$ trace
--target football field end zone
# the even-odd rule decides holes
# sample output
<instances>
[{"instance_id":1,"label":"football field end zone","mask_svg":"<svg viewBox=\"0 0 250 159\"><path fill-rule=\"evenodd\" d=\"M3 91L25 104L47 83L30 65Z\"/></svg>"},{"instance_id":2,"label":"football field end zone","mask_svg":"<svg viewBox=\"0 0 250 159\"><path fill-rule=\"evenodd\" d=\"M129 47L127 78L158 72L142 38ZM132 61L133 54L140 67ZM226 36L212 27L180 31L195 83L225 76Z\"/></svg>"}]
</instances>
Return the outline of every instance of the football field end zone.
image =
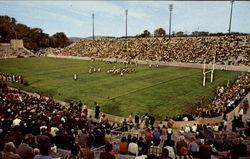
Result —
<instances>
[{"instance_id":1,"label":"football field end zone","mask_svg":"<svg viewBox=\"0 0 250 159\"><path fill-rule=\"evenodd\" d=\"M173 124L173 128L175 129L179 129L187 124L189 125L198 124L213 124L223 122L223 117L221 116L217 117L211 118L201 118L191 121L174 121ZM231 121L235 115L238 115L240 109L243 104L244 100L247 99L250 101L250 92L248 92L248 93L236 107L231 112L227 114L228 120L229 121ZM128 119L128 118L117 116L105 113L104 113L109 120L110 121L120 123L124 119ZM69 106L69 103L64 102L53 98L54 101L59 103L64 106L67 107ZM38 94L25 91L22 90L20 91L28 94L32 96L39 97L40 95ZM88 109L88 114L93 116L95 115L95 111L91 109ZM154 126L159 126L157 125L161 122L158 120L157 119ZM162 122L165 126L166 125L169 123L164 121ZM11 89L15 89L17 88L9 87L7 88ZM248 112L250 111L249 109Z\"/></svg>"}]
</instances>

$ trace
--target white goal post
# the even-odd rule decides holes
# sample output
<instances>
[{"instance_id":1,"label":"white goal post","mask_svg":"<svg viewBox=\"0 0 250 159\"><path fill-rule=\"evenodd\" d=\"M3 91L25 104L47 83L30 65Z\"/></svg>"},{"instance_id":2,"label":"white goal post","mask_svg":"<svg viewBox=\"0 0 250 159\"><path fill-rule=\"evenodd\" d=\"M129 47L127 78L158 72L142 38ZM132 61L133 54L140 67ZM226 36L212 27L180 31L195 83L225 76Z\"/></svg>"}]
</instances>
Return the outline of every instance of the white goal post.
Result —
<instances>
[{"instance_id":1,"label":"white goal post","mask_svg":"<svg viewBox=\"0 0 250 159\"><path fill-rule=\"evenodd\" d=\"M206 74L211 73L210 82L212 83L213 82L214 74L215 59L214 57L213 65L212 66L212 70L206 71L206 60L204 60L203 67L203 86L207 85L206 84Z\"/></svg>"}]
</instances>

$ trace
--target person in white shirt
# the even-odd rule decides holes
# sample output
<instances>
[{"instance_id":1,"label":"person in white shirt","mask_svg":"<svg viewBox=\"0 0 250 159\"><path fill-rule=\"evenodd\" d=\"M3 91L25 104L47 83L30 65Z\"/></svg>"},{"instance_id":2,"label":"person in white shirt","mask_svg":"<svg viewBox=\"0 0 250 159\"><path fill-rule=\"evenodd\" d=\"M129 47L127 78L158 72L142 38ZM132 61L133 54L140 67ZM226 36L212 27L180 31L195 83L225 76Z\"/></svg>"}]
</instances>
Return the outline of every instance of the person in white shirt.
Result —
<instances>
[{"instance_id":1,"label":"person in white shirt","mask_svg":"<svg viewBox=\"0 0 250 159\"><path fill-rule=\"evenodd\" d=\"M134 138L133 136L132 141L129 145L128 147L128 151L130 155L138 156L139 150L137 142L137 138L135 136Z\"/></svg>"},{"instance_id":2,"label":"person in white shirt","mask_svg":"<svg viewBox=\"0 0 250 159\"><path fill-rule=\"evenodd\" d=\"M213 127L213 130L216 132L220 131L219 130L219 126L217 122Z\"/></svg>"},{"instance_id":3,"label":"person in white shirt","mask_svg":"<svg viewBox=\"0 0 250 159\"><path fill-rule=\"evenodd\" d=\"M17 117L13 120L12 127L19 126L21 121L22 120L18 118L20 117L16 116Z\"/></svg>"},{"instance_id":4,"label":"person in white shirt","mask_svg":"<svg viewBox=\"0 0 250 159\"><path fill-rule=\"evenodd\" d=\"M185 133L189 133L190 132L190 128L188 124L186 124L185 129L184 128Z\"/></svg>"},{"instance_id":5,"label":"person in white shirt","mask_svg":"<svg viewBox=\"0 0 250 159\"><path fill-rule=\"evenodd\" d=\"M239 115L242 115L243 117L244 111L242 107L239 112Z\"/></svg>"},{"instance_id":6,"label":"person in white shirt","mask_svg":"<svg viewBox=\"0 0 250 159\"><path fill-rule=\"evenodd\" d=\"M184 116L182 120L184 121L188 121L188 117L185 116L185 118Z\"/></svg>"},{"instance_id":7,"label":"person in white shirt","mask_svg":"<svg viewBox=\"0 0 250 159\"><path fill-rule=\"evenodd\" d=\"M197 130L197 125L195 123L194 125L192 125L191 129L193 133L194 131L194 134Z\"/></svg>"},{"instance_id":8,"label":"person in white shirt","mask_svg":"<svg viewBox=\"0 0 250 159\"><path fill-rule=\"evenodd\" d=\"M167 149L169 153L169 157L171 157L173 159L177 158L176 157L175 151L174 151L173 147L169 146L165 146L164 149Z\"/></svg>"}]
</instances>

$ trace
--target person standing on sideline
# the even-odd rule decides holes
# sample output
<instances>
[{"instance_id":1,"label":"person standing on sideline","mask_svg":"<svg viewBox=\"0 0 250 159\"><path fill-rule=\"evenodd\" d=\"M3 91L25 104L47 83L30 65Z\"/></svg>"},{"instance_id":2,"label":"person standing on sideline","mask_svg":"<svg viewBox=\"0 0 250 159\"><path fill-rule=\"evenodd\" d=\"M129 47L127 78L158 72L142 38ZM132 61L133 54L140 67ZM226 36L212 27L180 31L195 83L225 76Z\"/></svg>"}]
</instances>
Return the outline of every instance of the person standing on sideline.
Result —
<instances>
[{"instance_id":1,"label":"person standing on sideline","mask_svg":"<svg viewBox=\"0 0 250 159\"><path fill-rule=\"evenodd\" d=\"M135 116L135 125L138 129L139 123L139 117L138 112Z\"/></svg>"},{"instance_id":2,"label":"person standing on sideline","mask_svg":"<svg viewBox=\"0 0 250 159\"><path fill-rule=\"evenodd\" d=\"M98 119L99 119L100 109L100 107L98 103L96 103L95 110L95 118Z\"/></svg>"}]
</instances>

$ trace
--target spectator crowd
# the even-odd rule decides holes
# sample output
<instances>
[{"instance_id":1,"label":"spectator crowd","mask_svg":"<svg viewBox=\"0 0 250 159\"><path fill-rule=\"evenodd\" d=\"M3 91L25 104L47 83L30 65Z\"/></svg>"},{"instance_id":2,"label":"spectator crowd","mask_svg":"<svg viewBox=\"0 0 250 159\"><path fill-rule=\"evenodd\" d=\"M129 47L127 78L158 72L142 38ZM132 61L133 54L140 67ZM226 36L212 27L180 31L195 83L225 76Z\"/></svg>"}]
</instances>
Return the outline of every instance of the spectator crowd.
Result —
<instances>
[{"instance_id":1,"label":"spectator crowd","mask_svg":"<svg viewBox=\"0 0 250 159\"><path fill-rule=\"evenodd\" d=\"M169 39L165 38L101 38L93 40L87 39L83 39L78 42L74 43L63 49L57 54L67 56L79 56L83 57L104 58L132 60L144 60L173 62L194 63L203 63L205 58L207 63L210 63L215 59L216 64L220 64L241 65L245 65L250 66L250 36L222 36L220 37L177 37Z\"/></svg>"}]
</instances>

